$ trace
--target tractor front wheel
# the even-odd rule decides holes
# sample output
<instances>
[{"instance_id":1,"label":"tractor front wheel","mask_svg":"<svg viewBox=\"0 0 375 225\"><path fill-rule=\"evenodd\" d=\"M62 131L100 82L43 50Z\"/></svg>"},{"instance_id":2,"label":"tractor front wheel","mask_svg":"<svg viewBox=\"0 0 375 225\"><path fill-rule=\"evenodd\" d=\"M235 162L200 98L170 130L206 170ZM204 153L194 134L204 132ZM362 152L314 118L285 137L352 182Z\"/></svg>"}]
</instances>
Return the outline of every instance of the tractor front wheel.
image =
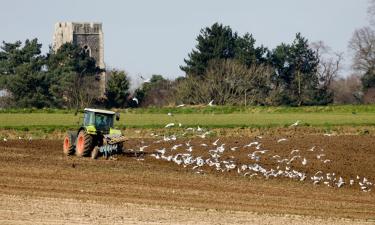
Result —
<instances>
[{"instance_id":1,"label":"tractor front wheel","mask_svg":"<svg viewBox=\"0 0 375 225\"><path fill-rule=\"evenodd\" d=\"M88 135L83 129L82 131L80 131L77 138L76 147L76 155L81 157L85 156L89 156L93 148L93 135L92 137L89 133Z\"/></svg>"}]
</instances>

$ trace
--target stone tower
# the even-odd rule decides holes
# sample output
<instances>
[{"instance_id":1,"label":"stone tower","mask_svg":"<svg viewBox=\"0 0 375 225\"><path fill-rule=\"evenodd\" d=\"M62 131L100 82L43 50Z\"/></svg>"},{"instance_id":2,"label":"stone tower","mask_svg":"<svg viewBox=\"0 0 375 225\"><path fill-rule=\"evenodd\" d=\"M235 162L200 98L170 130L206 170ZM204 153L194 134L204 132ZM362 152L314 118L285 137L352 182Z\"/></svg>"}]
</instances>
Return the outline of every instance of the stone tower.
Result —
<instances>
[{"instance_id":1,"label":"stone tower","mask_svg":"<svg viewBox=\"0 0 375 225\"><path fill-rule=\"evenodd\" d=\"M70 42L79 46L86 50L90 56L94 58L98 67L105 70L104 55L104 46L102 24L100 23L61 22L55 23L55 29L53 39L53 50L55 51L59 48L65 43ZM99 83L100 81L100 96L103 97L105 92L106 86L106 76L105 71L98 75L100 76Z\"/></svg>"}]
</instances>

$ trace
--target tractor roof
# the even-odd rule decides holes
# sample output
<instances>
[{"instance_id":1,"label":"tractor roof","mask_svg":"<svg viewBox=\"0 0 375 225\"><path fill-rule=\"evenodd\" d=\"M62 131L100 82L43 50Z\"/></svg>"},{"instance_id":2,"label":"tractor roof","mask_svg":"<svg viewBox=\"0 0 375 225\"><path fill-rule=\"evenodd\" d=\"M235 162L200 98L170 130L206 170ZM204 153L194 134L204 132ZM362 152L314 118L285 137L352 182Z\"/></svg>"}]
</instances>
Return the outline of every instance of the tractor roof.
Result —
<instances>
[{"instance_id":1,"label":"tractor roof","mask_svg":"<svg viewBox=\"0 0 375 225\"><path fill-rule=\"evenodd\" d=\"M88 111L93 112L105 114L111 114L111 115L115 114L115 112L106 110L99 109L85 108L84 111Z\"/></svg>"}]
</instances>

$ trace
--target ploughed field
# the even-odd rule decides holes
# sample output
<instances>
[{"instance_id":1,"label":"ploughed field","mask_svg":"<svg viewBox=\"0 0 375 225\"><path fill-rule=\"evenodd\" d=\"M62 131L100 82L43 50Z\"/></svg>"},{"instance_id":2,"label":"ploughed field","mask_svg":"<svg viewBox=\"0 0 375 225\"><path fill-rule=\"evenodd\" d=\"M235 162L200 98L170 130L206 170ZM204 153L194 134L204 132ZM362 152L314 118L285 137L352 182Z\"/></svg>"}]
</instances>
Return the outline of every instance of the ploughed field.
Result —
<instances>
[{"instance_id":1,"label":"ploughed field","mask_svg":"<svg viewBox=\"0 0 375 225\"><path fill-rule=\"evenodd\" d=\"M309 217L310 224L314 221L334 221L331 223L375 223L375 138L371 136L335 136L313 135L235 137L209 138L203 137L181 138L173 135L140 139L131 139L124 144L124 154L96 160L62 155L62 140L0 140L0 216L0 222L12 224L40 223L53 224L60 218L64 222L79 223L98 221L114 223L149 222L155 221L179 223L245 223L280 223L287 221L283 215L298 215L297 224L303 224Z\"/></svg>"}]
</instances>

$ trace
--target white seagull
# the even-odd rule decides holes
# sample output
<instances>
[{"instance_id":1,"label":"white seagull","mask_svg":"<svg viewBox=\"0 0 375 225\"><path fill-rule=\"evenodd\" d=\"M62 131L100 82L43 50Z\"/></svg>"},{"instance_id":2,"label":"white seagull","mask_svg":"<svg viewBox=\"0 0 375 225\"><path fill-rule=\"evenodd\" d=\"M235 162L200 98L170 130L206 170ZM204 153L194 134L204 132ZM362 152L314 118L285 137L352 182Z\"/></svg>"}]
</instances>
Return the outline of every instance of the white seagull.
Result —
<instances>
[{"instance_id":1,"label":"white seagull","mask_svg":"<svg viewBox=\"0 0 375 225\"><path fill-rule=\"evenodd\" d=\"M139 100L135 97L133 97L132 100L136 102L137 106L139 104Z\"/></svg>"},{"instance_id":2,"label":"white seagull","mask_svg":"<svg viewBox=\"0 0 375 225\"><path fill-rule=\"evenodd\" d=\"M282 138L277 141L278 143L288 140L286 138Z\"/></svg>"},{"instance_id":3,"label":"white seagull","mask_svg":"<svg viewBox=\"0 0 375 225\"><path fill-rule=\"evenodd\" d=\"M296 122L290 125L290 127L298 126L300 122L300 120L297 120Z\"/></svg>"},{"instance_id":4,"label":"white seagull","mask_svg":"<svg viewBox=\"0 0 375 225\"><path fill-rule=\"evenodd\" d=\"M211 100L208 104L208 106L213 106L213 104L214 100Z\"/></svg>"},{"instance_id":5,"label":"white seagull","mask_svg":"<svg viewBox=\"0 0 375 225\"><path fill-rule=\"evenodd\" d=\"M175 124L174 123L170 123L166 125L165 128L167 128L175 126Z\"/></svg>"}]
</instances>

